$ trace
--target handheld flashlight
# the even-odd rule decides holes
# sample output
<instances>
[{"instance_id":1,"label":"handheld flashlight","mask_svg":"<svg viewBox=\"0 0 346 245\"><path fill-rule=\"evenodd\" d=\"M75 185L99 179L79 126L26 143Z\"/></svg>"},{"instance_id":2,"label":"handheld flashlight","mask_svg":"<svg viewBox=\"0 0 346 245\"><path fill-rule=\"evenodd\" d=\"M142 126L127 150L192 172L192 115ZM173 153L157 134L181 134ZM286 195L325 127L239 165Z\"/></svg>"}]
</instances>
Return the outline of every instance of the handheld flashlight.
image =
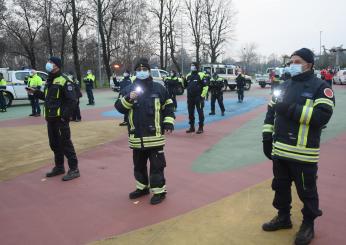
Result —
<instances>
[{"instance_id":1,"label":"handheld flashlight","mask_svg":"<svg viewBox=\"0 0 346 245\"><path fill-rule=\"evenodd\" d=\"M144 93L143 92L143 91L142 87L138 86L135 88L135 92L138 94Z\"/></svg>"}]
</instances>

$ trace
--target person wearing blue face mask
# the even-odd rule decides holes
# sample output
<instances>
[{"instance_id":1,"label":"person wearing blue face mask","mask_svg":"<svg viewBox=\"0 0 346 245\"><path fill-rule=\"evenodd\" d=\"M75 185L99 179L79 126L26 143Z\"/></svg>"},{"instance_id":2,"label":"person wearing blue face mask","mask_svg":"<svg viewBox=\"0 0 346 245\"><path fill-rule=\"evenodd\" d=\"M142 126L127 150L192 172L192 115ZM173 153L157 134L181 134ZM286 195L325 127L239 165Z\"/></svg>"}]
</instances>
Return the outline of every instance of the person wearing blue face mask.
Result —
<instances>
[{"instance_id":1,"label":"person wearing blue face mask","mask_svg":"<svg viewBox=\"0 0 346 245\"><path fill-rule=\"evenodd\" d=\"M154 194L149 202L154 205L160 203L165 199L167 190L166 189L164 170L166 163L164 152L165 138L164 134L169 134L173 131L175 118L173 102L164 86L158 83L154 82L150 74L150 66L148 60L142 58L136 64L135 68L136 74L136 78L134 82L123 90L124 96L116 101L115 107L121 114L128 114L128 121L129 143L130 147L133 151L134 175L136 182L136 190L129 194L129 199L135 199L150 193L150 191ZM150 162L150 170L148 177L147 164L148 158Z\"/></svg>"},{"instance_id":2,"label":"person wearing blue face mask","mask_svg":"<svg viewBox=\"0 0 346 245\"><path fill-rule=\"evenodd\" d=\"M201 135L204 131L204 101L208 92L208 81L204 73L199 71L199 66L197 62L193 62L191 65L191 72L186 76L187 98L188 111L189 115L189 120L190 128L185 133L191 133L195 132L195 107L197 111L199 116L199 127L196 133Z\"/></svg>"},{"instance_id":3,"label":"person wearing blue face mask","mask_svg":"<svg viewBox=\"0 0 346 245\"><path fill-rule=\"evenodd\" d=\"M314 220L323 214L319 207L319 200L316 183L320 148L320 140L322 128L328 123L332 115L335 104L335 99L333 90L322 80L316 77L313 70L314 60L314 53L306 47L296 51L292 54L289 68L285 70L290 73L291 78L279 85L273 92L273 98L269 104L262 132L263 138L263 150L265 155L273 161L273 175L272 188L275 192L273 205L278 211L278 215L261 227L265 231L272 231L292 228L292 223L290 218L291 200L291 185L294 181L298 195L304 206L302 210L303 220L299 230L296 235L295 240L296 245L309 244L314 237Z\"/></svg>"},{"instance_id":4,"label":"person wearing blue face mask","mask_svg":"<svg viewBox=\"0 0 346 245\"><path fill-rule=\"evenodd\" d=\"M45 175L48 177L52 177L64 174L65 173L64 162L65 155L68 160L69 172L61 179L64 181L68 181L81 176L80 175L78 167L78 161L73 144L71 140L71 134L69 124L72 113L76 105L76 97L74 85L69 78L64 76L61 71L62 63L60 57L51 57L48 61L45 67L49 75L43 92L28 86L27 91L34 96L44 101L44 115L47 123L49 143L51 148L54 153L55 165L53 169Z\"/></svg>"}]
</instances>

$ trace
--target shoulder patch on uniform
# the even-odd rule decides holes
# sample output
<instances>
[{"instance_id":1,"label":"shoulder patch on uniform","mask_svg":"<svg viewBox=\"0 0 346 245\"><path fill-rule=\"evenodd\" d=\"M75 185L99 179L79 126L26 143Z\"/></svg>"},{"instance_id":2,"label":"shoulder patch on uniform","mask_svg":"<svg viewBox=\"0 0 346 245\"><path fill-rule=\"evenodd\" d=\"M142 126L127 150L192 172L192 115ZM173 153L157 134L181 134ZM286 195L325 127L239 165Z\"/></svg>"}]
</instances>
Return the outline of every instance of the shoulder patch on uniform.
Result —
<instances>
[{"instance_id":1,"label":"shoulder patch on uniform","mask_svg":"<svg viewBox=\"0 0 346 245\"><path fill-rule=\"evenodd\" d=\"M328 88L325 88L324 91L324 95L329 98L333 98L334 97L334 93L332 89Z\"/></svg>"},{"instance_id":2,"label":"shoulder patch on uniform","mask_svg":"<svg viewBox=\"0 0 346 245\"><path fill-rule=\"evenodd\" d=\"M73 89L74 88L70 85L68 86L67 87L68 91L72 91Z\"/></svg>"}]
</instances>

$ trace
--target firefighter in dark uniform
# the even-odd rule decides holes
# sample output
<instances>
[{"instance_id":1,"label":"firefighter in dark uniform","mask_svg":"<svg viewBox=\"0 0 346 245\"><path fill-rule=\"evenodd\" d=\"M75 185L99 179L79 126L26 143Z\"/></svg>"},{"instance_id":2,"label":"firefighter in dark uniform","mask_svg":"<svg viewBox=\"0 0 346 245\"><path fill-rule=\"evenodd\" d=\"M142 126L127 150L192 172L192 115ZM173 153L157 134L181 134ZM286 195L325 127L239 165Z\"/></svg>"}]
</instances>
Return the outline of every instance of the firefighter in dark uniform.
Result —
<instances>
[{"instance_id":1,"label":"firefighter in dark uniform","mask_svg":"<svg viewBox=\"0 0 346 245\"><path fill-rule=\"evenodd\" d=\"M238 98L238 103L242 103L244 98L244 88L246 84L246 80L244 76L240 73L239 74L236 79L237 88Z\"/></svg>"},{"instance_id":2,"label":"firefighter in dark uniform","mask_svg":"<svg viewBox=\"0 0 346 245\"><path fill-rule=\"evenodd\" d=\"M314 59L314 55L311 50L304 48L293 53L291 57L291 64L289 68L292 78L282 83L277 90L273 92L274 96L268 107L263 129L263 149L266 156L273 160L273 172L274 176L272 184L272 188L275 192L273 205L278 211L278 215L269 222L262 225L264 231L273 231L281 229L287 229L292 227L290 216L291 202L291 183L294 182L297 190L298 195L304 206L302 210L303 216L303 221L297 234L296 233L295 244L299 245L304 244L309 244L314 236L314 222L315 218L322 215L319 205L319 201L316 183L320 146L321 128L327 124L332 115L335 102L334 94L331 88L324 82L315 76L313 71Z\"/></svg>"},{"instance_id":3,"label":"firefighter in dark uniform","mask_svg":"<svg viewBox=\"0 0 346 245\"><path fill-rule=\"evenodd\" d=\"M0 112L6 112L6 101L4 95L4 90L6 90L7 83L5 79L4 80L3 75L4 74L0 73Z\"/></svg>"},{"instance_id":4,"label":"firefighter in dark uniform","mask_svg":"<svg viewBox=\"0 0 346 245\"><path fill-rule=\"evenodd\" d=\"M126 70L123 75L123 79L122 79L119 84L120 88L119 95L118 99L119 98L123 97L127 94L123 94L125 93L125 88L133 83L132 82L130 75L130 72L127 70ZM120 126L127 126L128 122L128 113L124 113L124 117L123 122L118 125Z\"/></svg>"},{"instance_id":5,"label":"firefighter in dark uniform","mask_svg":"<svg viewBox=\"0 0 346 245\"><path fill-rule=\"evenodd\" d=\"M87 75L83 80L84 82L86 87L86 91L88 98L88 104L86 105L95 105L95 103L93 93L94 84L95 80L95 76L93 75L91 70L89 70L87 71Z\"/></svg>"},{"instance_id":6,"label":"firefighter in dark uniform","mask_svg":"<svg viewBox=\"0 0 346 245\"><path fill-rule=\"evenodd\" d=\"M128 195L130 199L135 199L145 195L149 194L149 187L153 195L150 202L152 205L162 202L166 195L166 189L164 173L166 162L163 149L165 142L165 138L164 133L168 134L173 131L175 117L173 109L173 103L165 87L158 83L154 82L150 74L150 66L147 59L140 59L136 64L135 68L136 72L136 79L133 84L125 88L125 96L115 102L115 108L122 113L128 113L129 117L129 123L128 127L129 133L129 144L131 149L133 149L134 173L136 181L136 190ZM148 179L147 162L148 158L150 162L150 173Z\"/></svg>"},{"instance_id":7,"label":"firefighter in dark uniform","mask_svg":"<svg viewBox=\"0 0 346 245\"><path fill-rule=\"evenodd\" d=\"M176 71L172 70L169 77L166 77L165 82L165 86L169 94L169 95L173 102L174 108L175 112L177 108L176 92L179 85L179 79L177 76L177 75Z\"/></svg>"},{"instance_id":8,"label":"firefighter in dark uniform","mask_svg":"<svg viewBox=\"0 0 346 245\"><path fill-rule=\"evenodd\" d=\"M68 159L69 171L61 180L66 181L71 180L80 176L77 157L75 151L71 138L71 134L69 124L69 120L76 103L76 98L74 86L69 80L70 79L62 75L61 70L62 63L60 57L51 57L46 64L46 70L49 74L44 90L44 92L31 88L27 88L28 91L36 97L44 101L44 113L47 123L49 142L51 148L54 153L55 161L55 166L51 171L46 174L46 177L51 177L63 174L65 173L64 162L64 155Z\"/></svg>"},{"instance_id":9,"label":"firefighter in dark uniform","mask_svg":"<svg viewBox=\"0 0 346 245\"><path fill-rule=\"evenodd\" d=\"M191 133L195 132L195 109L196 107L199 117L199 127L196 133L199 134L203 133L204 129L204 110L203 112L204 105L204 101L208 91L207 79L206 81L204 72L199 72L199 68L198 63L194 62L191 65L191 72L187 75L186 79L187 95L187 103L188 107L189 119L190 128L185 133Z\"/></svg>"},{"instance_id":10,"label":"firefighter in dark uniform","mask_svg":"<svg viewBox=\"0 0 346 245\"><path fill-rule=\"evenodd\" d=\"M215 115L215 104L216 100L217 100L221 110L221 115L224 116L225 109L223 101L223 91L224 81L223 79L219 77L217 73L214 73L211 79L209 84L209 88L211 95L211 113L210 111L209 115Z\"/></svg>"},{"instance_id":11,"label":"firefighter in dark uniform","mask_svg":"<svg viewBox=\"0 0 346 245\"><path fill-rule=\"evenodd\" d=\"M76 98L76 105L72 113L72 117L71 120L76 122L80 122L82 120L81 116L80 105L80 98L84 95L82 95L80 83L75 77L72 72L69 72L70 76L71 77L69 77L74 86Z\"/></svg>"}]
</instances>

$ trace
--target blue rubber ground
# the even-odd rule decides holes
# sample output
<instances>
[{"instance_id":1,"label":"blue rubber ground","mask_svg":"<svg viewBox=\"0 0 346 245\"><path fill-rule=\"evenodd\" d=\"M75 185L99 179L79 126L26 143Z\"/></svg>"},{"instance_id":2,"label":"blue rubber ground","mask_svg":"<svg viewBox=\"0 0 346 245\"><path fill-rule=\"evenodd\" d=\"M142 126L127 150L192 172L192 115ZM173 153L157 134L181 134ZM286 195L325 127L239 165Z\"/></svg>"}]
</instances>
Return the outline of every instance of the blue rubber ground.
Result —
<instances>
[{"instance_id":1,"label":"blue rubber ground","mask_svg":"<svg viewBox=\"0 0 346 245\"><path fill-rule=\"evenodd\" d=\"M262 97L246 97L242 103L238 103L238 99L224 99L224 104L226 109L225 116L221 116L221 112L219 107L216 102L216 115L212 116L209 115L210 110L210 101L206 101L204 110L205 116L205 124L207 124L226 119L248 112L266 103L267 103L266 99ZM186 101L178 101L178 108L176 112L176 116L183 115L186 117L186 120L175 123L175 129L182 129L188 127L188 114ZM102 112L102 116L107 117L111 117L116 118L124 116L115 110L111 111ZM197 112L195 112L196 124L198 123L198 117Z\"/></svg>"}]
</instances>

